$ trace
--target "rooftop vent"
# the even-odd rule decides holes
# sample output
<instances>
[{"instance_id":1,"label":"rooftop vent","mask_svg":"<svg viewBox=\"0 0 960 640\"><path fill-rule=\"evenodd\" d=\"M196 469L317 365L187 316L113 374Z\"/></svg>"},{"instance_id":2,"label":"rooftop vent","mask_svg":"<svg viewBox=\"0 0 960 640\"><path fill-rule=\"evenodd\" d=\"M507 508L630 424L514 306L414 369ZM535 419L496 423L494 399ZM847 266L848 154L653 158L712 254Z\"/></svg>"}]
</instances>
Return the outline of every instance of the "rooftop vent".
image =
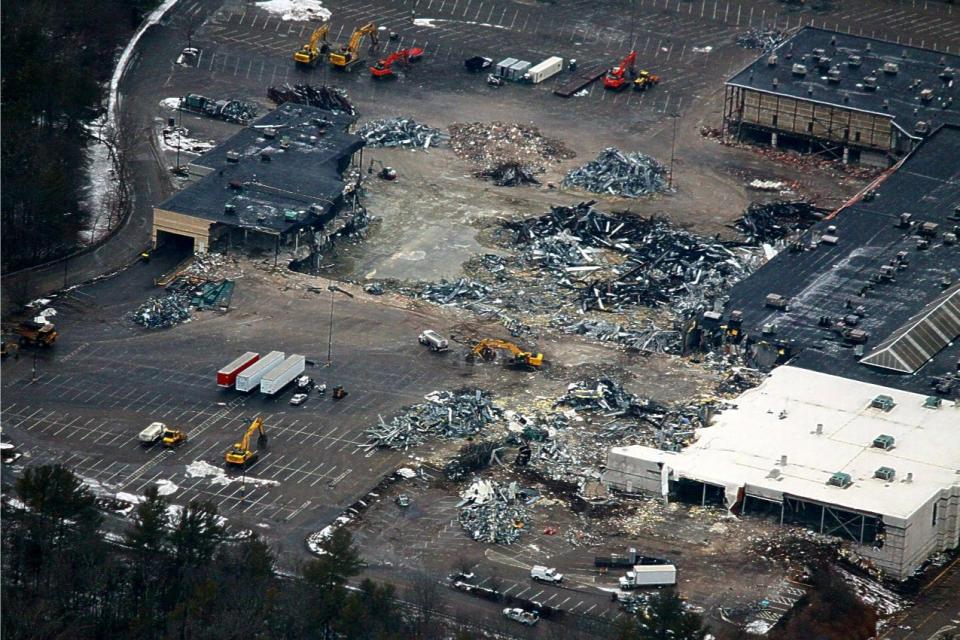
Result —
<instances>
[{"instance_id":1,"label":"rooftop vent","mask_svg":"<svg viewBox=\"0 0 960 640\"><path fill-rule=\"evenodd\" d=\"M930 222L923 222L919 228L919 235L927 237L936 237L939 227L938 223Z\"/></svg>"},{"instance_id":2,"label":"rooftop vent","mask_svg":"<svg viewBox=\"0 0 960 640\"><path fill-rule=\"evenodd\" d=\"M930 124L926 121L918 121L915 125L914 130L916 134L923 136L929 134L930 130Z\"/></svg>"},{"instance_id":3,"label":"rooftop vent","mask_svg":"<svg viewBox=\"0 0 960 640\"><path fill-rule=\"evenodd\" d=\"M912 214L908 212L905 212L900 214L898 227L903 228L910 228L912 219Z\"/></svg>"},{"instance_id":4,"label":"rooftop vent","mask_svg":"<svg viewBox=\"0 0 960 640\"><path fill-rule=\"evenodd\" d=\"M882 69L885 74L896 75L899 70L898 63L888 62L883 65Z\"/></svg>"},{"instance_id":5,"label":"rooftop vent","mask_svg":"<svg viewBox=\"0 0 960 640\"><path fill-rule=\"evenodd\" d=\"M892 468L884 466L880 466L874 473L874 477L889 482L894 480L895 476L895 470Z\"/></svg>"},{"instance_id":6,"label":"rooftop vent","mask_svg":"<svg viewBox=\"0 0 960 640\"><path fill-rule=\"evenodd\" d=\"M232 203L226 203L224 209L224 213L227 215L232 215L236 214L236 208L234 204Z\"/></svg>"},{"instance_id":7,"label":"rooftop vent","mask_svg":"<svg viewBox=\"0 0 960 640\"><path fill-rule=\"evenodd\" d=\"M815 59L819 59L819 58L824 56L826 53L825 49L821 48L814 48L812 51L813 56Z\"/></svg>"},{"instance_id":8,"label":"rooftop vent","mask_svg":"<svg viewBox=\"0 0 960 640\"><path fill-rule=\"evenodd\" d=\"M848 66L852 68L857 68L861 66L862 60L861 56L857 55L849 55L847 62Z\"/></svg>"},{"instance_id":9,"label":"rooftop vent","mask_svg":"<svg viewBox=\"0 0 960 640\"><path fill-rule=\"evenodd\" d=\"M796 76L805 76L807 72L807 68L804 64L795 63L792 67L792 74Z\"/></svg>"},{"instance_id":10,"label":"rooftop vent","mask_svg":"<svg viewBox=\"0 0 960 640\"><path fill-rule=\"evenodd\" d=\"M877 78L874 76L868 76L863 78L863 86L864 90L869 91L876 91L878 87Z\"/></svg>"},{"instance_id":11,"label":"rooftop vent","mask_svg":"<svg viewBox=\"0 0 960 640\"><path fill-rule=\"evenodd\" d=\"M821 243L832 246L837 245L839 241L839 237L835 235L831 234L826 234L821 237Z\"/></svg>"},{"instance_id":12,"label":"rooftop vent","mask_svg":"<svg viewBox=\"0 0 960 640\"><path fill-rule=\"evenodd\" d=\"M880 409L884 411L890 411L895 406L895 402L891 396L882 394L875 397L871 402L871 407Z\"/></svg>"},{"instance_id":13,"label":"rooftop vent","mask_svg":"<svg viewBox=\"0 0 960 640\"><path fill-rule=\"evenodd\" d=\"M267 127L262 130L262 135L263 133L264 138L270 139L274 139L276 137L277 133L276 129L272 127Z\"/></svg>"},{"instance_id":14,"label":"rooftop vent","mask_svg":"<svg viewBox=\"0 0 960 640\"><path fill-rule=\"evenodd\" d=\"M895 438L889 435L883 434L878 436L873 440L872 445L875 448L880 448L887 451L893 448L895 443Z\"/></svg>"},{"instance_id":15,"label":"rooftop vent","mask_svg":"<svg viewBox=\"0 0 960 640\"><path fill-rule=\"evenodd\" d=\"M929 88L921 90L920 95L921 100L925 102L929 102L934 98L934 93L932 89Z\"/></svg>"},{"instance_id":16,"label":"rooftop vent","mask_svg":"<svg viewBox=\"0 0 960 640\"><path fill-rule=\"evenodd\" d=\"M839 67L835 66L828 71L827 76L828 82L839 83L841 79L841 73Z\"/></svg>"},{"instance_id":17,"label":"rooftop vent","mask_svg":"<svg viewBox=\"0 0 960 640\"><path fill-rule=\"evenodd\" d=\"M852 479L849 474L841 472L833 473L827 483L828 485L840 487L845 489L852 485Z\"/></svg>"},{"instance_id":18,"label":"rooftop vent","mask_svg":"<svg viewBox=\"0 0 960 640\"><path fill-rule=\"evenodd\" d=\"M952 245L956 244L957 240L957 234L950 232L948 232L943 234L943 241L945 245Z\"/></svg>"},{"instance_id":19,"label":"rooftop vent","mask_svg":"<svg viewBox=\"0 0 960 640\"><path fill-rule=\"evenodd\" d=\"M933 409L935 410L940 408L942 404L942 399L938 396L928 396L925 400L922 406L928 409Z\"/></svg>"},{"instance_id":20,"label":"rooftop vent","mask_svg":"<svg viewBox=\"0 0 960 640\"><path fill-rule=\"evenodd\" d=\"M768 66L776 66L778 63L779 58L776 54L772 54L768 57L767 62Z\"/></svg>"},{"instance_id":21,"label":"rooftop vent","mask_svg":"<svg viewBox=\"0 0 960 640\"><path fill-rule=\"evenodd\" d=\"M908 483L912 483L913 479L913 474L912 472L908 472L905 479L904 478L903 482Z\"/></svg>"},{"instance_id":22,"label":"rooftop vent","mask_svg":"<svg viewBox=\"0 0 960 640\"><path fill-rule=\"evenodd\" d=\"M955 74L954 68L950 67L945 67L938 76L945 81L949 81L953 79Z\"/></svg>"},{"instance_id":23,"label":"rooftop vent","mask_svg":"<svg viewBox=\"0 0 960 640\"><path fill-rule=\"evenodd\" d=\"M779 83L777 78L774 78L772 81L773 88L777 90L778 86Z\"/></svg>"},{"instance_id":24,"label":"rooftop vent","mask_svg":"<svg viewBox=\"0 0 960 640\"><path fill-rule=\"evenodd\" d=\"M788 305L788 299L780 294L770 293L765 297L765 306L774 308L780 310L786 310Z\"/></svg>"},{"instance_id":25,"label":"rooftop vent","mask_svg":"<svg viewBox=\"0 0 960 640\"><path fill-rule=\"evenodd\" d=\"M233 151L226 151L226 161L230 163L235 163L239 162L240 156L239 152Z\"/></svg>"}]
</instances>

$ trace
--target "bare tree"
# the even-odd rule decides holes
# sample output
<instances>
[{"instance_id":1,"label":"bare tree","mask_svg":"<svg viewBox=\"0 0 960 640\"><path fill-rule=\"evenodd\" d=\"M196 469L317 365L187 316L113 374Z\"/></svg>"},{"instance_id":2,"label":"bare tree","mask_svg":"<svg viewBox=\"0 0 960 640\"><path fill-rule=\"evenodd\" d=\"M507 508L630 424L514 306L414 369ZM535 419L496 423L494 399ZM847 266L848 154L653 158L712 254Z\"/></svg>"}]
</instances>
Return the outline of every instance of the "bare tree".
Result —
<instances>
[{"instance_id":1,"label":"bare tree","mask_svg":"<svg viewBox=\"0 0 960 640\"><path fill-rule=\"evenodd\" d=\"M408 589L408 597L414 606L414 625L415 637L421 640L431 640L439 635L436 623L436 617L434 613L439 599L439 590L437 582L425 573L417 573Z\"/></svg>"}]
</instances>

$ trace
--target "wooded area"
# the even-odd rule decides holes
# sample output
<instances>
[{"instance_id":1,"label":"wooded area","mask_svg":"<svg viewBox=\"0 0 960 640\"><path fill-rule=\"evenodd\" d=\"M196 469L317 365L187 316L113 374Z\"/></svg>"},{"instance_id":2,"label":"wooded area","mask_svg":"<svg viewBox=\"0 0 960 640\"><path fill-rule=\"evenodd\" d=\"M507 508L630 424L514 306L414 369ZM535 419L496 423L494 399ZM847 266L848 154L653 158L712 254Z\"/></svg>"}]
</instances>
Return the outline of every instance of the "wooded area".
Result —
<instances>
[{"instance_id":1,"label":"wooded area","mask_svg":"<svg viewBox=\"0 0 960 640\"><path fill-rule=\"evenodd\" d=\"M2 95L0 133L2 137L2 189L0 193L3 271L9 271L50 260L75 248L81 231L96 212L84 211L81 202L85 180L86 147L97 133L88 126L102 114L102 104L118 49L123 46L146 12L158 4L158 0L77 0L65 3L54 0L23 0L4 4L0 25L3 29L0 44L0 71L2 75Z\"/></svg>"}]
</instances>

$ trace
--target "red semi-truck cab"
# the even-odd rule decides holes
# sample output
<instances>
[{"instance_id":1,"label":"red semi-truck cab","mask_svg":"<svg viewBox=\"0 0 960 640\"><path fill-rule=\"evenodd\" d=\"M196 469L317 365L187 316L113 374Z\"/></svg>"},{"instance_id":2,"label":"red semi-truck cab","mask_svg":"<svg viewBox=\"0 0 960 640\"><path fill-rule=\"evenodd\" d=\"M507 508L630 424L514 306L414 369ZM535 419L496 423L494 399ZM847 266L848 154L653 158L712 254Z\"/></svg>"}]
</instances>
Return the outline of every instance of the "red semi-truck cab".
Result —
<instances>
[{"instance_id":1,"label":"red semi-truck cab","mask_svg":"<svg viewBox=\"0 0 960 640\"><path fill-rule=\"evenodd\" d=\"M217 372L217 385L223 388L231 388L235 385L237 377L239 374L259 360L260 356L255 352L247 352L224 367Z\"/></svg>"}]
</instances>

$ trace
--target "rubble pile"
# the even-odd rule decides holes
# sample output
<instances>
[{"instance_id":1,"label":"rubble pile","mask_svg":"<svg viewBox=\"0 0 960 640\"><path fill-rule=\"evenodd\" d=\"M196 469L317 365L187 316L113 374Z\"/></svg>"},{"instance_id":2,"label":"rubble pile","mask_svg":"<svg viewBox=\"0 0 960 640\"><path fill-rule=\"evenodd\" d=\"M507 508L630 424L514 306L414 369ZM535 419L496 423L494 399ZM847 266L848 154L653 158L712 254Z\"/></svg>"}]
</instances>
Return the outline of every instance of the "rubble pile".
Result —
<instances>
[{"instance_id":1,"label":"rubble pile","mask_svg":"<svg viewBox=\"0 0 960 640\"><path fill-rule=\"evenodd\" d=\"M229 306L235 285L230 279L212 280L190 272L190 268L199 271L206 269L213 270L220 265L214 266L214 260L198 260L179 277L167 286L165 295L152 297L128 315L133 322L150 329L166 328L190 321L192 309L204 310Z\"/></svg>"},{"instance_id":2,"label":"rubble pile","mask_svg":"<svg viewBox=\"0 0 960 640\"><path fill-rule=\"evenodd\" d=\"M299 83L293 86L287 84L277 87L269 87L267 91L268 98L278 105L288 102L307 105L320 108L334 112L342 112L352 115L356 115L356 111L349 99L345 90L327 85L316 86Z\"/></svg>"},{"instance_id":3,"label":"rubble pile","mask_svg":"<svg viewBox=\"0 0 960 640\"><path fill-rule=\"evenodd\" d=\"M365 431L369 441L364 445L367 450L382 448L402 450L418 445L430 438L462 438L475 435L500 417L500 410L493 406L490 394L478 389L463 389L458 391L436 391L425 396L427 402L411 406L387 422L381 417L377 425Z\"/></svg>"},{"instance_id":4,"label":"rubble pile","mask_svg":"<svg viewBox=\"0 0 960 640\"><path fill-rule=\"evenodd\" d=\"M736 44L742 48L751 49L761 49L765 52L771 51L787 38L788 34L782 30L774 28L758 28L754 27L736 36Z\"/></svg>"},{"instance_id":5,"label":"rubble pile","mask_svg":"<svg viewBox=\"0 0 960 640\"><path fill-rule=\"evenodd\" d=\"M654 159L641 153L624 153L613 147L603 150L595 159L580 167L569 172L563 180L562 186L579 188L591 192L634 198L666 190L667 186L666 169Z\"/></svg>"},{"instance_id":6,"label":"rubble pile","mask_svg":"<svg viewBox=\"0 0 960 640\"><path fill-rule=\"evenodd\" d=\"M131 319L138 324L150 329L168 328L190 320L190 304L192 296L189 292L181 291L175 291L162 296L152 297L138 307L131 315Z\"/></svg>"},{"instance_id":7,"label":"rubble pile","mask_svg":"<svg viewBox=\"0 0 960 640\"><path fill-rule=\"evenodd\" d=\"M652 322L647 322L646 326L639 329L629 328L618 323L614 323L601 320L582 319L575 321L565 317L557 320L552 324L569 334L583 335L595 341L604 342L615 342L645 352L680 354L681 331L675 329L662 329Z\"/></svg>"},{"instance_id":8,"label":"rubble pile","mask_svg":"<svg viewBox=\"0 0 960 640\"><path fill-rule=\"evenodd\" d=\"M535 177L536 169L522 164L518 162L505 162L493 167L488 167L476 173L477 177L491 180L496 186L517 186L525 184L540 184L539 180Z\"/></svg>"},{"instance_id":9,"label":"rubble pile","mask_svg":"<svg viewBox=\"0 0 960 640\"><path fill-rule=\"evenodd\" d=\"M546 163L575 157L575 153L566 147L562 141L544 136L537 127L513 123L493 122L489 123L455 123L449 126L451 146L456 155L479 165L483 171L495 171L497 167L507 163L513 163L525 167L530 171L542 171Z\"/></svg>"},{"instance_id":10,"label":"rubble pile","mask_svg":"<svg viewBox=\"0 0 960 640\"><path fill-rule=\"evenodd\" d=\"M458 503L460 524L475 541L499 544L511 544L519 540L528 518L528 513L521 499L518 486L514 481L505 487L493 481L476 478L461 494L462 500Z\"/></svg>"},{"instance_id":11,"label":"rubble pile","mask_svg":"<svg viewBox=\"0 0 960 640\"><path fill-rule=\"evenodd\" d=\"M785 238L795 232L804 230L823 218L823 211L809 203L801 201L763 203L752 203L741 217L734 222L733 227L746 237L747 243L756 246L766 243L774 243Z\"/></svg>"},{"instance_id":12,"label":"rubble pile","mask_svg":"<svg viewBox=\"0 0 960 640\"><path fill-rule=\"evenodd\" d=\"M236 100L230 100L219 109L219 117L226 121L241 124L245 124L256 118L258 109L256 104L248 102Z\"/></svg>"},{"instance_id":13,"label":"rubble pile","mask_svg":"<svg viewBox=\"0 0 960 640\"><path fill-rule=\"evenodd\" d=\"M421 148L426 150L431 146L441 146L447 143L445 134L440 130L418 123L412 118L396 118L370 121L360 126L356 133L364 139L369 147L398 148Z\"/></svg>"}]
</instances>

